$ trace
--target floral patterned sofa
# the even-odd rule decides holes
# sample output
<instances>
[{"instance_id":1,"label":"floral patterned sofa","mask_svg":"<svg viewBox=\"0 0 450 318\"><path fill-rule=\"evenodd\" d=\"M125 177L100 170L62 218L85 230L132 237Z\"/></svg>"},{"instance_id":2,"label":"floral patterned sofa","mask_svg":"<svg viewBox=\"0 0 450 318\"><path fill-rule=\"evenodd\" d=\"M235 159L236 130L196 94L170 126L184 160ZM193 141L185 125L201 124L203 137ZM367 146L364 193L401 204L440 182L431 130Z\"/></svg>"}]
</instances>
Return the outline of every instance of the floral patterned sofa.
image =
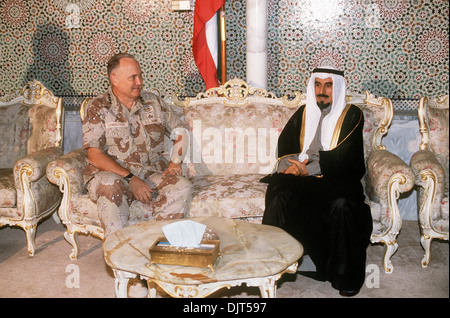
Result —
<instances>
[{"instance_id":1,"label":"floral patterned sofa","mask_svg":"<svg viewBox=\"0 0 450 318\"><path fill-rule=\"evenodd\" d=\"M183 164L183 172L194 184L193 198L187 217L213 216L240 219L250 222L260 223L265 209L265 195L267 184L258 182L262 177L272 172L276 162L276 148L278 136L291 116L307 97L297 92L292 96L277 97L272 93L262 89L251 87L245 82L239 79L233 79L219 87L211 89L192 98L183 98L175 95L166 99L181 116L185 116L190 136L190 146ZM382 139L386 134L393 117L392 102L385 98L376 98L368 93L349 95L350 102L357 104L364 109L365 121L365 148L368 167L364 182L368 203L372 206L374 225L373 242L386 244L386 254L384 264L387 272L393 271L390 258L397 248L396 237L401 227L401 220L397 204L398 195L411 189L414 183L411 169L400 158L385 150L381 143ZM87 161L81 150L77 150L49 164L47 175L50 180L59 185L64 193L59 215L68 228L66 236L73 247L71 257L76 257L78 249L73 233L77 231L103 237L103 233L95 214L90 210L95 206L89 199L82 185L82 173Z\"/></svg>"},{"instance_id":2,"label":"floral patterned sofa","mask_svg":"<svg viewBox=\"0 0 450 318\"><path fill-rule=\"evenodd\" d=\"M28 252L31 256L35 254L35 233L38 222L48 216L58 208L61 198L61 194L58 188L47 180L46 169L48 163L64 153L62 147L63 125L62 121L64 117L62 98L57 98L39 82L35 80L27 84L22 88L0 99L0 227L6 225L22 227L26 233Z\"/></svg>"},{"instance_id":3,"label":"floral patterned sofa","mask_svg":"<svg viewBox=\"0 0 450 318\"><path fill-rule=\"evenodd\" d=\"M425 251L425 254L422 260L422 267L427 267L430 261L431 243L433 239L449 240L449 95L435 99L421 98L419 103L418 114L421 139L420 150L413 154L410 164L415 174L415 178L419 194L418 198L419 220L421 231L421 244Z\"/></svg>"}]
</instances>

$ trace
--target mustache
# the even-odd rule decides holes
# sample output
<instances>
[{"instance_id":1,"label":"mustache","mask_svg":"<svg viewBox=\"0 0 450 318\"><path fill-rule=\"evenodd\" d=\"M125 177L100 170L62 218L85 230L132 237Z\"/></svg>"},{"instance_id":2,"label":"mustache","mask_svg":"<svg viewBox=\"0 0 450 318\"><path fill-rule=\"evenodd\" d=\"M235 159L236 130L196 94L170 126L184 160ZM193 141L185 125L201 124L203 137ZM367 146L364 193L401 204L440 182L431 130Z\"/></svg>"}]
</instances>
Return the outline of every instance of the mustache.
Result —
<instances>
[{"instance_id":1,"label":"mustache","mask_svg":"<svg viewBox=\"0 0 450 318\"><path fill-rule=\"evenodd\" d=\"M318 94L317 97L329 98L328 97L330 96L323 94Z\"/></svg>"}]
</instances>

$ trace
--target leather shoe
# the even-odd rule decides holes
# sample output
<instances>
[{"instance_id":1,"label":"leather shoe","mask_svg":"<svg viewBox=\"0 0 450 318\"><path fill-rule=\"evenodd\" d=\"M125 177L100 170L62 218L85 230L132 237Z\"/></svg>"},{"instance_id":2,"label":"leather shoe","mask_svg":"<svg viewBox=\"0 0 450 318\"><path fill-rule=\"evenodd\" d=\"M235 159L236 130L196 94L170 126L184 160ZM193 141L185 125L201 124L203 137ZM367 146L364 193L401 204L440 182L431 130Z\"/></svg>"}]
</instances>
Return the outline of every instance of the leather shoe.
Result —
<instances>
[{"instance_id":1,"label":"leather shoe","mask_svg":"<svg viewBox=\"0 0 450 318\"><path fill-rule=\"evenodd\" d=\"M347 297L351 297L357 295L359 292L359 290L353 291L348 291L340 290L339 293L342 296Z\"/></svg>"}]
</instances>

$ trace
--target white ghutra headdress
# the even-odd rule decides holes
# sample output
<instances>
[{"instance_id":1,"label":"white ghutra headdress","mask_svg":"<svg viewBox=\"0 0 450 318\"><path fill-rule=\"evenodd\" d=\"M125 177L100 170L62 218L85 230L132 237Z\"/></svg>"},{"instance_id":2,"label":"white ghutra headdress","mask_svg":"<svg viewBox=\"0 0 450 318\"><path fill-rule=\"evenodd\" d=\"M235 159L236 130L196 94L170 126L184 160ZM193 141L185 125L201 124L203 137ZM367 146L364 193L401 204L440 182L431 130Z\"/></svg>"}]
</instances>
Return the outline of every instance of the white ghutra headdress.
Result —
<instances>
[{"instance_id":1,"label":"white ghutra headdress","mask_svg":"<svg viewBox=\"0 0 450 318\"><path fill-rule=\"evenodd\" d=\"M330 113L323 119L321 135L321 143L324 150L329 150L336 124L340 116L346 105L346 82L344 76L344 72L340 71L333 67L327 66L314 69L307 87L307 95L305 111L305 127L304 144L298 159L302 161L308 158L306 152L309 148L311 143L314 138L321 115L321 111L317 104L315 90L315 79L318 78L322 79L331 78L333 82L333 98Z\"/></svg>"}]
</instances>

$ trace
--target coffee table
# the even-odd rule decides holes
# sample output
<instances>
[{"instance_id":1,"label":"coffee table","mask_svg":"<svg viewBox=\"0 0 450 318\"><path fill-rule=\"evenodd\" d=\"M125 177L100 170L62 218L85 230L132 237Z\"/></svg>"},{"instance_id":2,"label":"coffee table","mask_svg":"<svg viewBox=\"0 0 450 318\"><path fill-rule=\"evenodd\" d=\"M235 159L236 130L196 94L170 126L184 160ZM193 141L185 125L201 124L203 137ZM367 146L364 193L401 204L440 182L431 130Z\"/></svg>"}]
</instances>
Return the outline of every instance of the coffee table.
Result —
<instances>
[{"instance_id":1,"label":"coffee table","mask_svg":"<svg viewBox=\"0 0 450 318\"><path fill-rule=\"evenodd\" d=\"M204 224L218 235L220 239L220 256L215 263L213 269L198 267L154 264L150 263L149 249L163 233L161 227L169 223L177 221L145 221L124 228L111 234L104 239L103 248L105 261L113 270L115 277L115 288L116 296L120 298L127 297L128 279L139 277L147 281L149 289L149 297L156 297L156 284L173 297L205 297L220 289L238 286L245 283L249 287L259 287L262 297L267 298L276 297L276 282L285 273L296 273L298 265L297 261L303 256L303 248L301 244L286 232L276 227L258 224L254 224L232 219L212 217L191 218L191 220Z\"/></svg>"}]
</instances>

